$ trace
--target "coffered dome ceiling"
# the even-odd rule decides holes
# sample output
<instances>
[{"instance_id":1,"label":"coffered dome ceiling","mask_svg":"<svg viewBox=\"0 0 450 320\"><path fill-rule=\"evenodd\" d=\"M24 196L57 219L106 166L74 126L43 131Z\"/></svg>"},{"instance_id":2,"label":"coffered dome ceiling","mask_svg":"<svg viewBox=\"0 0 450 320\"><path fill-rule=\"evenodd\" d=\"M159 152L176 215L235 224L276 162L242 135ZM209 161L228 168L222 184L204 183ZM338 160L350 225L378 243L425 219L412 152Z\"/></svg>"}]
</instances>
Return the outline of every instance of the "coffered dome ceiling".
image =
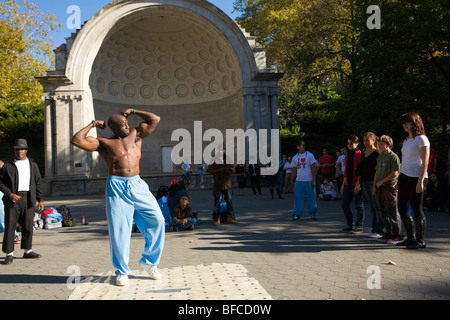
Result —
<instances>
[{"instance_id":1,"label":"coffered dome ceiling","mask_svg":"<svg viewBox=\"0 0 450 320\"><path fill-rule=\"evenodd\" d=\"M209 22L192 14L179 13L175 10L148 9L149 13L137 20L117 25L106 38L93 65L90 80L90 85L94 99L118 103L133 104L173 105L199 103L215 101L235 95L242 86L239 64L236 55L222 34Z\"/></svg>"}]
</instances>

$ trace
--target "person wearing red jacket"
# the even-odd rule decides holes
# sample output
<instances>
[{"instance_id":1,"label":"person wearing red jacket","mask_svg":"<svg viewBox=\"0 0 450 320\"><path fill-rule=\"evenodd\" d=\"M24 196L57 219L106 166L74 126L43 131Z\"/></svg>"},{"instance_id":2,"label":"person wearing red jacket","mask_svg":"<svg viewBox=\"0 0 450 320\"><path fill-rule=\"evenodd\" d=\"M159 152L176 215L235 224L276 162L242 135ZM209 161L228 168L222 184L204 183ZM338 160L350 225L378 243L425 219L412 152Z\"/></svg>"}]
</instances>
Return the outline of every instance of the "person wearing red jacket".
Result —
<instances>
[{"instance_id":1,"label":"person wearing red jacket","mask_svg":"<svg viewBox=\"0 0 450 320\"><path fill-rule=\"evenodd\" d=\"M353 233L359 233L363 232L364 220L365 213L362 193L354 190L358 178L355 171L361 160L361 152L358 147L360 142L357 136L352 135L347 140L347 144L348 150L345 162L344 180L340 191L342 195L342 200L341 205L346 219L347 225L343 230L344 232ZM353 214L350 205L353 199L355 197L355 205L357 214L356 221L354 221Z\"/></svg>"},{"instance_id":2,"label":"person wearing red jacket","mask_svg":"<svg viewBox=\"0 0 450 320\"><path fill-rule=\"evenodd\" d=\"M322 180L326 178L331 182L333 181L334 175L333 176L335 165L335 160L333 156L328 154L328 151L325 147L322 152L323 152L323 156L319 158L319 168L321 168L322 176Z\"/></svg>"}]
</instances>

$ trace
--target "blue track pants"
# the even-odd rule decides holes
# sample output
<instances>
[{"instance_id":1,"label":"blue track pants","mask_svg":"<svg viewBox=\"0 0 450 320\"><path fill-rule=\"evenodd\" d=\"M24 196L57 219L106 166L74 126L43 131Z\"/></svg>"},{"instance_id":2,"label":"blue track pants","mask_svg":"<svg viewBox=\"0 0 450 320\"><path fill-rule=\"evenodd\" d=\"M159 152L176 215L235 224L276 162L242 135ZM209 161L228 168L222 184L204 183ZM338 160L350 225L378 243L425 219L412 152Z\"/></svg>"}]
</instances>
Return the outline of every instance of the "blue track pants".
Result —
<instances>
[{"instance_id":1,"label":"blue track pants","mask_svg":"<svg viewBox=\"0 0 450 320\"><path fill-rule=\"evenodd\" d=\"M294 203L293 216L301 217L303 213L305 205L305 195L307 196L308 202L308 214L312 216L317 216L317 204L316 197L315 188L312 187L312 181L295 181L295 198Z\"/></svg>"},{"instance_id":2,"label":"blue track pants","mask_svg":"<svg viewBox=\"0 0 450 320\"><path fill-rule=\"evenodd\" d=\"M113 266L117 269L116 274L128 274L131 272L128 266L130 250L130 242L133 222L133 218L143 236L145 241L145 247L139 262L144 265L158 265L163 251L165 235L165 230L164 217L156 200L150 191L148 185L138 176L129 178L114 176L110 176L107 181L106 188L106 208L111 251Z\"/></svg>"}]
</instances>

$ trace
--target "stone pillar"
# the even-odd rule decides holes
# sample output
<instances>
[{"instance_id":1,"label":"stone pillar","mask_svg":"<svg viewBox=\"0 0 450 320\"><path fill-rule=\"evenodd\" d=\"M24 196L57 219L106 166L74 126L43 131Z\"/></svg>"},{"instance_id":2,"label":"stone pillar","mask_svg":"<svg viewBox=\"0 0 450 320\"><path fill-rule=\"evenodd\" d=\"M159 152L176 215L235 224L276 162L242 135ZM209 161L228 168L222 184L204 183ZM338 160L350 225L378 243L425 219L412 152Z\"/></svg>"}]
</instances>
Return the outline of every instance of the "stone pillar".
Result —
<instances>
[{"instance_id":1,"label":"stone pillar","mask_svg":"<svg viewBox=\"0 0 450 320\"><path fill-rule=\"evenodd\" d=\"M45 177L54 177L53 144L53 131L54 125L52 120L53 118L52 113L54 109L54 100L53 96L44 96L45 102L45 116L44 133L45 131L44 140L45 164Z\"/></svg>"},{"instance_id":2,"label":"stone pillar","mask_svg":"<svg viewBox=\"0 0 450 320\"><path fill-rule=\"evenodd\" d=\"M280 129L280 125L278 107L278 92L273 92L270 98L271 100L271 113L272 123L271 125L272 129Z\"/></svg>"},{"instance_id":3,"label":"stone pillar","mask_svg":"<svg viewBox=\"0 0 450 320\"><path fill-rule=\"evenodd\" d=\"M54 160L55 166L55 176L66 176L70 175L70 136L72 100L70 96L62 95L57 95L55 99L54 118L54 132L55 134L53 143L55 148Z\"/></svg>"},{"instance_id":4,"label":"stone pillar","mask_svg":"<svg viewBox=\"0 0 450 320\"><path fill-rule=\"evenodd\" d=\"M261 112L260 107L261 109L260 100L260 96L255 94L254 96L253 94L253 121L254 123L253 128L258 131L261 127Z\"/></svg>"},{"instance_id":5,"label":"stone pillar","mask_svg":"<svg viewBox=\"0 0 450 320\"><path fill-rule=\"evenodd\" d=\"M244 95L243 102L244 122L244 129L246 130L254 127L253 110L253 95L249 93L245 93Z\"/></svg>"}]
</instances>

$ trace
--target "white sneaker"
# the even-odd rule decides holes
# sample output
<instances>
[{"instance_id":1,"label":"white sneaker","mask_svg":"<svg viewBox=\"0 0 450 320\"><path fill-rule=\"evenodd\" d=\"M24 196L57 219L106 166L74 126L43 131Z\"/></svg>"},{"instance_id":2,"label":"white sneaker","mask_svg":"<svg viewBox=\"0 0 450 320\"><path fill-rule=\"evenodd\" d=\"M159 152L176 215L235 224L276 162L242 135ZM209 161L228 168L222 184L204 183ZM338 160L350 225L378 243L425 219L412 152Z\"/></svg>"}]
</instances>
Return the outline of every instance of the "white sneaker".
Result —
<instances>
[{"instance_id":1,"label":"white sneaker","mask_svg":"<svg viewBox=\"0 0 450 320\"><path fill-rule=\"evenodd\" d=\"M377 233L372 233L372 232L368 234L367 237L372 238L373 238L377 239L381 237L381 235Z\"/></svg>"},{"instance_id":2,"label":"white sneaker","mask_svg":"<svg viewBox=\"0 0 450 320\"><path fill-rule=\"evenodd\" d=\"M125 286L128 282L128 276L123 274L119 274L116 279L116 285L121 286Z\"/></svg>"},{"instance_id":3,"label":"white sneaker","mask_svg":"<svg viewBox=\"0 0 450 320\"><path fill-rule=\"evenodd\" d=\"M161 280L162 278L162 274L157 270L157 266L155 265L143 265L145 270L149 275L151 279L156 280Z\"/></svg>"}]
</instances>

